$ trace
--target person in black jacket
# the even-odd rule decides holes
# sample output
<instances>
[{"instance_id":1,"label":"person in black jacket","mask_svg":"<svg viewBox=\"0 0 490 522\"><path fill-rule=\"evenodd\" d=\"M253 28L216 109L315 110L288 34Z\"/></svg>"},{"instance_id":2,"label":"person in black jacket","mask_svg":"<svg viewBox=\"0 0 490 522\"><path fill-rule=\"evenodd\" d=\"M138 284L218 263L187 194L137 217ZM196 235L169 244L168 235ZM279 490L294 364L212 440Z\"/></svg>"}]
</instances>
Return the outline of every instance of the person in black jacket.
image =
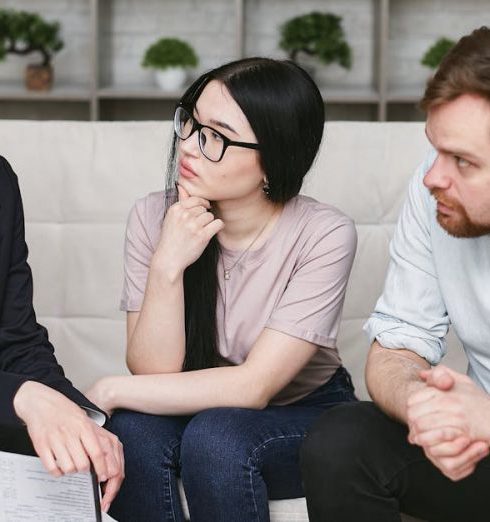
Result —
<instances>
[{"instance_id":1,"label":"person in black jacket","mask_svg":"<svg viewBox=\"0 0 490 522\"><path fill-rule=\"evenodd\" d=\"M0 155L0 449L24 452L34 449L49 472L55 476L77 471L87 471L92 463L100 482L106 482L102 502L102 509L107 510L118 491L124 476L124 463L122 446L117 437L102 427L106 417L84 395L74 388L57 362L46 329L37 323L32 301L33 287L31 271L27 261L28 250L25 242L23 206L16 176L8 162Z\"/></svg>"}]
</instances>

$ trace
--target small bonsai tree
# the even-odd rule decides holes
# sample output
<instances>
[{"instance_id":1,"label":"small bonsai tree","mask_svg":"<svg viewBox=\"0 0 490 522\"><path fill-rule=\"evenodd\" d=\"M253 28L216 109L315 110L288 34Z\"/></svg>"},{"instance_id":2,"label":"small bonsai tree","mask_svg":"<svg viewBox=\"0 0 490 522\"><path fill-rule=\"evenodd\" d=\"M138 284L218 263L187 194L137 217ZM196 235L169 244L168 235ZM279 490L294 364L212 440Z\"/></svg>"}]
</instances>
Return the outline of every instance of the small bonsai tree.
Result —
<instances>
[{"instance_id":1,"label":"small bonsai tree","mask_svg":"<svg viewBox=\"0 0 490 522\"><path fill-rule=\"evenodd\" d=\"M142 63L142 67L149 67L162 70L171 67L195 67L198 63L198 59L194 50L189 44L181 40L173 38L163 38L152 44L146 51Z\"/></svg>"},{"instance_id":2,"label":"small bonsai tree","mask_svg":"<svg viewBox=\"0 0 490 522\"><path fill-rule=\"evenodd\" d=\"M426 52L421 60L421 64L430 68L433 69L437 68L440 63L449 50L454 46L456 42L450 39L444 37L437 40Z\"/></svg>"},{"instance_id":3,"label":"small bonsai tree","mask_svg":"<svg viewBox=\"0 0 490 522\"><path fill-rule=\"evenodd\" d=\"M0 62L4 59L7 53L11 53L21 55L25 55L35 52L39 52L42 57L41 66L46 67L50 66L54 54L62 49L64 44L59 35L60 25L58 22L48 23L37 14L23 11L18 11L7 9L0 9Z\"/></svg>"},{"instance_id":4,"label":"small bonsai tree","mask_svg":"<svg viewBox=\"0 0 490 522\"><path fill-rule=\"evenodd\" d=\"M291 60L296 61L300 52L316 57L325 64L336 62L345 68L350 69L352 62L352 54L351 49L345 38L345 34L341 24L341 17L330 13L311 12L311 13L290 19L281 28L281 39L279 44L282 49L287 51Z\"/></svg>"}]
</instances>

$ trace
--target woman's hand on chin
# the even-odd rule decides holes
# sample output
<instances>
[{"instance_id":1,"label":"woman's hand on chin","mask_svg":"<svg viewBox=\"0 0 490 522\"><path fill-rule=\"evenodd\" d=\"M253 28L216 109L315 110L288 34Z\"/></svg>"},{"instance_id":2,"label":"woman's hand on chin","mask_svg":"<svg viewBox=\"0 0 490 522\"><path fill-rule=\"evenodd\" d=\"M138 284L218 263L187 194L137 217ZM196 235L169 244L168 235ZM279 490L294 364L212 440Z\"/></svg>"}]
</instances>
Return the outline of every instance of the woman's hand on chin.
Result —
<instances>
[{"instance_id":1,"label":"woman's hand on chin","mask_svg":"<svg viewBox=\"0 0 490 522\"><path fill-rule=\"evenodd\" d=\"M87 398L110 416L111 416L114 410L118 407L117 400L117 377L108 376L100 379L93 384L85 394Z\"/></svg>"},{"instance_id":2,"label":"woman's hand on chin","mask_svg":"<svg viewBox=\"0 0 490 522\"><path fill-rule=\"evenodd\" d=\"M156 269L166 275L172 280L183 275L185 269L197 260L201 255L212 237L218 233L224 226L223 220L214 217L210 210L211 206L209 201L200 197L191 196L178 184L179 201L169 208L163 222L162 231L159 244L152 260L152 269Z\"/></svg>"}]
</instances>

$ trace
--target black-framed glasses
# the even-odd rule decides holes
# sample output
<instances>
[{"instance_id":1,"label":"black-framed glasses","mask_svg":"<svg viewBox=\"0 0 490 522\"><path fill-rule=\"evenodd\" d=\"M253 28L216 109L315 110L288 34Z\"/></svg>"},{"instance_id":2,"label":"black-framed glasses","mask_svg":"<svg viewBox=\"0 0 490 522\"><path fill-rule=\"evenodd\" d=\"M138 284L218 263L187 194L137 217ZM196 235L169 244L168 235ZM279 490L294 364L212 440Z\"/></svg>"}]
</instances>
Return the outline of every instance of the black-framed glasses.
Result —
<instances>
[{"instance_id":1,"label":"black-framed glasses","mask_svg":"<svg viewBox=\"0 0 490 522\"><path fill-rule=\"evenodd\" d=\"M222 158L226 150L230 146L235 146L252 149L259 149L259 145L255 143L250 143L235 141L231 140L220 132L213 128L200 123L191 115L187 109L180 105L175 110L174 121L174 130L179 139L186 140L197 130L199 147L203 155L212 162L219 162Z\"/></svg>"}]
</instances>

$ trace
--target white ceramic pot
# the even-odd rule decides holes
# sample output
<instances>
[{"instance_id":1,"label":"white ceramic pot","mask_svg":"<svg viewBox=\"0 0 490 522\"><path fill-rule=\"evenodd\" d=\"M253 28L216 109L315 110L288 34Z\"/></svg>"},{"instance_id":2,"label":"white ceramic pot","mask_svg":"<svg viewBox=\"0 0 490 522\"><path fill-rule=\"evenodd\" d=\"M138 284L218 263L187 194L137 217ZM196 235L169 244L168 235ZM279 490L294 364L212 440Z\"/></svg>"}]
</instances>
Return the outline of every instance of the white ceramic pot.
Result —
<instances>
[{"instance_id":1,"label":"white ceramic pot","mask_svg":"<svg viewBox=\"0 0 490 522\"><path fill-rule=\"evenodd\" d=\"M165 91L174 91L180 89L184 84L186 77L186 71L181 67L170 67L163 70L156 70L155 73L156 82L161 89Z\"/></svg>"},{"instance_id":2,"label":"white ceramic pot","mask_svg":"<svg viewBox=\"0 0 490 522\"><path fill-rule=\"evenodd\" d=\"M337 63L332 63L327 65L319 63L316 68L314 77L316 82L320 87L324 86L329 87L339 87L348 85L348 78L350 71L341 66Z\"/></svg>"},{"instance_id":3,"label":"white ceramic pot","mask_svg":"<svg viewBox=\"0 0 490 522\"><path fill-rule=\"evenodd\" d=\"M297 63L308 72L320 88L323 87L340 87L347 84L350 71L344 68L337 63L332 63L327 65L319 61L317 57L306 55L302 53Z\"/></svg>"}]
</instances>

